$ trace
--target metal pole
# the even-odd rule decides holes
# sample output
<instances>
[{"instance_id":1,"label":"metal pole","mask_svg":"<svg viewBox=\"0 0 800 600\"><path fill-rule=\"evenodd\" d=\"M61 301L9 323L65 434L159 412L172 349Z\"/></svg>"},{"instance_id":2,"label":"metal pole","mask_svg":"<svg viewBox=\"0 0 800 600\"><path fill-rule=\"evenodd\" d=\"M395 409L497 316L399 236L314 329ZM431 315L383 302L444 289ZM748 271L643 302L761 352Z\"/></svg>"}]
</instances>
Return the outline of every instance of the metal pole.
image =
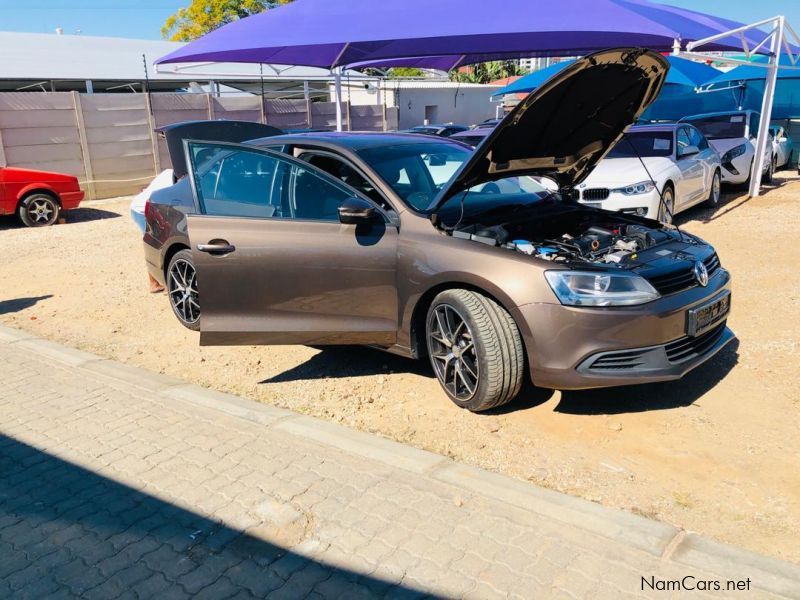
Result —
<instances>
[{"instance_id":1,"label":"metal pole","mask_svg":"<svg viewBox=\"0 0 800 600\"><path fill-rule=\"evenodd\" d=\"M751 173L749 195L756 198L760 191L761 175L764 165L765 154L769 137L769 129L780 60L781 49L783 44L785 19L783 16L778 16L770 43L771 54L765 82L765 88L762 103L758 135L756 145L756 152Z\"/></svg>"},{"instance_id":2,"label":"metal pole","mask_svg":"<svg viewBox=\"0 0 800 600\"><path fill-rule=\"evenodd\" d=\"M341 100L342 102L341 71L341 67L336 67L334 70L335 94L336 114L336 131L340 132L343 130L342 111Z\"/></svg>"}]
</instances>

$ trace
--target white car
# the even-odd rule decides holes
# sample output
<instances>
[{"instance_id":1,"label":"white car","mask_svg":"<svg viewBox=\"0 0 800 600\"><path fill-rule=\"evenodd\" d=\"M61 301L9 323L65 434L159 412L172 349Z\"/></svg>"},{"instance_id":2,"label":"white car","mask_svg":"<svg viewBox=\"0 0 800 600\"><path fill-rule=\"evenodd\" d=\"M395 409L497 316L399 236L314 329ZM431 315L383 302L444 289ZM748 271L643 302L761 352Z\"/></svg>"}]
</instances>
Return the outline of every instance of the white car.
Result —
<instances>
[{"instance_id":1,"label":"white car","mask_svg":"<svg viewBox=\"0 0 800 600\"><path fill-rule=\"evenodd\" d=\"M630 213L666 222L671 222L671 216L701 202L706 202L711 206L717 206L720 200L721 174L720 157L701 133L691 125L682 123L639 125L631 128L577 189L579 202L607 210Z\"/></svg>"},{"instance_id":2,"label":"white car","mask_svg":"<svg viewBox=\"0 0 800 600\"><path fill-rule=\"evenodd\" d=\"M779 125L774 124L770 126L770 132L773 138L773 143L775 159L775 165L776 169L790 166L793 153L793 142L789 137L784 127Z\"/></svg>"},{"instance_id":3,"label":"white car","mask_svg":"<svg viewBox=\"0 0 800 600\"><path fill-rule=\"evenodd\" d=\"M726 183L741 184L749 182L756 148L756 139L759 123L760 113L750 110L742 110L701 114L683 118L680 122L690 123L699 129L721 156L722 168L722 181ZM761 180L770 184L775 168L775 164L772 144L768 143L765 150L765 157Z\"/></svg>"}]
</instances>

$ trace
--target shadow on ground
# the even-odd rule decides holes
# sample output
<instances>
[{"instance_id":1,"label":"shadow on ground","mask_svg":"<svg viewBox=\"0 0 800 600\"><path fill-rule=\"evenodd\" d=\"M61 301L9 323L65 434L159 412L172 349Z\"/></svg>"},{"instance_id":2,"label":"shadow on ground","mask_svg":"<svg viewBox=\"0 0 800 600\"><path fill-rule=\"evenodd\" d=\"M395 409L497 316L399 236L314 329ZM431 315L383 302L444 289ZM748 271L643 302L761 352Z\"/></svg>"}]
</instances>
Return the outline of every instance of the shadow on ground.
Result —
<instances>
[{"instance_id":1,"label":"shadow on ground","mask_svg":"<svg viewBox=\"0 0 800 600\"><path fill-rule=\"evenodd\" d=\"M46 295L33 297L27 297L5 300L0 301L0 315L17 312L31 307L35 305L39 302L54 297L50 294Z\"/></svg>"},{"instance_id":2,"label":"shadow on ground","mask_svg":"<svg viewBox=\"0 0 800 600\"><path fill-rule=\"evenodd\" d=\"M119 213L97 208L82 207L76 209L62 212L61 217L64 218L66 225L91 221L117 218L123 216ZM0 217L0 230L17 229L26 228L15 215L7 215ZM62 225L57 224L52 227L58 227Z\"/></svg>"},{"instance_id":3,"label":"shadow on ground","mask_svg":"<svg viewBox=\"0 0 800 600\"><path fill-rule=\"evenodd\" d=\"M678 380L670 382L579 391L563 391L555 411L562 413L588 415L629 413L671 409L690 406L719 383L734 367L738 361L738 340L734 340L708 361Z\"/></svg>"},{"instance_id":4,"label":"shadow on ground","mask_svg":"<svg viewBox=\"0 0 800 600\"><path fill-rule=\"evenodd\" d=\"M433 372L427 360L416 360L402 357L364 346L321 346L316 348L319 352L303 363L260 382L264 384L314 379L355 377L385 374L391 372L406 372L424 376L433 377Z\"/></svg>"},{"instance_id":5,"label":"shadow on ground","mask_svg":"<svg viewBox=\"0 0 800 600\"><path fill-rule=\"evenodd\" d=\"M237 595L260 598L275 591L284 598L312 597L312 589L322 597L383 597L387 592L402 598L423 596L409 588L401 588L373 577L312 561L291 551L99 475L9 437L0 434L0 598L37 598L50 597L115 598L127 595L143 598L219 598Z\"/></svg>"}]
</instances>

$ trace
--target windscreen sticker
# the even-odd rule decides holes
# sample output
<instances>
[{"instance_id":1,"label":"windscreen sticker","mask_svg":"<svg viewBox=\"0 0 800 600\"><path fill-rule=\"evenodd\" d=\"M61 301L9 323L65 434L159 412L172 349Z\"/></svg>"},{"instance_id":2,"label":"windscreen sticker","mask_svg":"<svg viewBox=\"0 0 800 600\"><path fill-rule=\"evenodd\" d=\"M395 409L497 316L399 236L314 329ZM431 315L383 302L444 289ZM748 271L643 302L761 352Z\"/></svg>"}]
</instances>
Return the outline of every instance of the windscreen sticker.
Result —
<instances>
[{"instance_id":1,"label":"windscreen sticker","mask_svg":"<svg viewBox=\"0 0 800 600\"><path fill-rule=\"evenodd\" d=\"M743 122L744 120L744 116L740 115L735 115L731 117L730 122L732 123L736 123Z\"/></svg>"},{"instance_id":2,"label":"windscreen sticker","mask_svg":"<svg viewBox=\"0 0 800 600\"><path fill-rule=\"evenodd\" d=\"M654 138L654 145L653 150L669 150L672 142L668 139L662 138Z\"/></svg>"}]
</instances>

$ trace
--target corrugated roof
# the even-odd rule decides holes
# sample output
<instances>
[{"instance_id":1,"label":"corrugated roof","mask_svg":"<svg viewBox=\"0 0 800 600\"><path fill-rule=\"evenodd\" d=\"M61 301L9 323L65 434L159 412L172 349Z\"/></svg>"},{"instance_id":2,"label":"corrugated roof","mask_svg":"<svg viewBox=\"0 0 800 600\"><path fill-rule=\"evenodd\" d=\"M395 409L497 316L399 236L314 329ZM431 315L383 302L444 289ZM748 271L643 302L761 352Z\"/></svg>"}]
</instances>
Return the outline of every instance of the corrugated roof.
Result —
<instances>
[{"instance_id":1,"label":"corrugated roof","mask_svg":"<svg viewBox=\"0 0 800 600\"><path fill-rule=\"evenodd\" d=\"M149 78L154 81L227 80L260 80L259 64L222 64L168 65L172 73L155 71L154 61L185 44L177 42L74 35L64 35L40 33L0 32L0 79L15 80L72 80L141 81L145 79L143 58L145 54ZM264 65L263 74L265 80L296 80L332 79L330 72L324 69L281 65Z\"/></svg>"}]
</instances>

